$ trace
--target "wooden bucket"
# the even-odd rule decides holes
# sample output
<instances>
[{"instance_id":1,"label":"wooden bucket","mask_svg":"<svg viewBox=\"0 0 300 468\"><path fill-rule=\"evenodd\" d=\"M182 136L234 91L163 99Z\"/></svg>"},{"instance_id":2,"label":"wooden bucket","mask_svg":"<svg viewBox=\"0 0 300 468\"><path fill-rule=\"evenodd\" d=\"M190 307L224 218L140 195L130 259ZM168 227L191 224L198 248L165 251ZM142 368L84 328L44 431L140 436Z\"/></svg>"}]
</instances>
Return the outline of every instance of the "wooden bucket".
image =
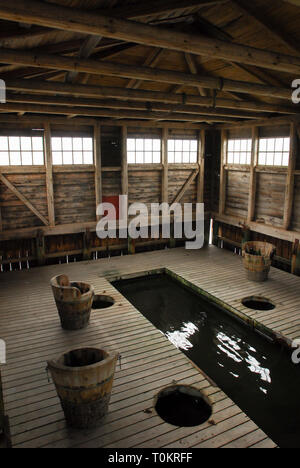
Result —
<instances>
[{"instance_id":1,"label":"wooden bucket","mask_svg":"<svg viewBox=\"0 0 300 468\"><path fill-rule=\"evenodd\" d=\"M81 282L70 282L68 276L64 275L60 275L51 279L51 286L60 318L62 327L67 330L76 330L85 328L89 322L94 295L94 289L92 285Z\"/></svg>"},{"instance_id":2,"label":"wooden bucket","mask_svg":"<svg viewBox=\"0 0 300 468\"><path fill-rule=\"evenodd\" d=\"M89 428L97 426L103 417L107 414L112 388L116 364L119 355L115 352L110 352L97 348L81 348L64 353L59 359L48 361L48 369L50 370L65 416L68 425L75 428Z\"/></svg>"},{"instance_id":3,"label":"wooden bucket","mask_svg":"<svg viewBox=\"0 0 300 468\"><path fill-rule=\"evenodd\" d=\"M246 270L248 279L255 282L263 282L267 280L271 265L272 261L272 257L274 256L276 249L274 245L269 243L256 241L246 242L243 246L243 260L244 266Z\"/></svg>"}]
</instances>

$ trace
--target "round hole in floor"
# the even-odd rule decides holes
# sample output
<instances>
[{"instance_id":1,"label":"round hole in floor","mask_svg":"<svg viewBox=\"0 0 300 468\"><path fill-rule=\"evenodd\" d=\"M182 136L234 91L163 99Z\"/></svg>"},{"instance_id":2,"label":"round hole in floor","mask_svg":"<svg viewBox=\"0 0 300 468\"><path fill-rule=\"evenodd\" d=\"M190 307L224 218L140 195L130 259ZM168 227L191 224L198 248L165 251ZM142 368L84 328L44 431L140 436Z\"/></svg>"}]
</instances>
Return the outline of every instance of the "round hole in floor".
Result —
<instances>
[{"instance_id":1,"label":"round hole in floor","mask_svg":"<svg viewBox=\"0 0 300 468\"><path fill-rule=\"evenodd\" d=\"M104 309L112 306L115 304L115 300L111 297L106 295L95 295L94 298L93 302L92 309L96 310L100 309Z\"/></svg>"},{"instance_id":2,"label":"round hole in floor","mask_svg":"<svg viewBox=\"0 0 300 468\"><path fill-rule=\"evenodd\" d=\"M209 419L212 413L212 407L207 397L195 388L189 386L179 385L174 385L164 389L156 396L155 409L159 416L166 422L175 426L184 427L189 427L201 425Z\"/></svg>"},{"instance_id":3,"label":"round hole in floor","mask_svg":"<svg viewBox=\"0 0 300 468\"><path fill-rule=\"evenodd\" d=\"M266 298L258 296L253 296L242 299L242 303L243 305L248 308L254 310L266 311L275 309L277 307L276 306L273 302Z\"/></svg>"}]
</instances>

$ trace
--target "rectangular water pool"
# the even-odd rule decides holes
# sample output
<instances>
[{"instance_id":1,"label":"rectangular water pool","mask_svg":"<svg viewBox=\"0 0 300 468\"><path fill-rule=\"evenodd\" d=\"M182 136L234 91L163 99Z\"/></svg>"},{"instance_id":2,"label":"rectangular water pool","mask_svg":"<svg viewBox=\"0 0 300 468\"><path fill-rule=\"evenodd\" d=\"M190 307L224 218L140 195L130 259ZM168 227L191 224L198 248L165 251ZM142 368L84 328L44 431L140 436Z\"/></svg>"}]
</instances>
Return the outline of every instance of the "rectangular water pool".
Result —
<instances>
[{"instance_id":1,"label":"rectangular water pool","mask_svg":"<svg viewBox=\"0 0 300 468\"><path fill-rule=\"evenodd\" d=\"M159 274L131 279L116 281L111 284L125 297L157 328L178 348L213 380L280 448L300 448L300 399L298 393L300 386L300 368L291 362L291 353L266 339L215 305L166 274Z\"/></svg>"}]
</instances>

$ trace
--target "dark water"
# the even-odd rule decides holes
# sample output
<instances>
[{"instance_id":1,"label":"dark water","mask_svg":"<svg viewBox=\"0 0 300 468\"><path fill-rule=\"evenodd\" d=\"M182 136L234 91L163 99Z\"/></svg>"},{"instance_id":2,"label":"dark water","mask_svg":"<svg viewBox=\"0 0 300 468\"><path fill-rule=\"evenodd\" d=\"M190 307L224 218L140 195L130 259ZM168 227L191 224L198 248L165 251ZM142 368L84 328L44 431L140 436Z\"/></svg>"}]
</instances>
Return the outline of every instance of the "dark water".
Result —
<instances>
[{"instance_id":1,"label":"dark water","mask_svg":"<svg viewBox=\"0 0 300 468\"><path fill-rule=\"evenodd\" d=\"M167 338L203 370L268 436L282 448L300 448L300 368L292 363L291 354L256 333L249 328L197 295L166 275L157 275L130 280L117 281L113 284L142 314L167 336Z\"/></svg>"}]
</instances>

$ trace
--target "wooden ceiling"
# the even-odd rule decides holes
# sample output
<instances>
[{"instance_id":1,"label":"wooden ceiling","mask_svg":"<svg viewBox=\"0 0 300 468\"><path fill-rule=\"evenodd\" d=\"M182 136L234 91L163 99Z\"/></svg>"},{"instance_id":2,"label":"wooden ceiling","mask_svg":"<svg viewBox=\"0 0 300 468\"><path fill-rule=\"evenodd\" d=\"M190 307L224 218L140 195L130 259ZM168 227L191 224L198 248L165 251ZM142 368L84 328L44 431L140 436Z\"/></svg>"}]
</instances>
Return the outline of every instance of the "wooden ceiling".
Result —
<instances>
[{"instance_id":1,"label":"wooden ceiling","mask_svg":"<svg viewBox=\"0 0 300 468\"><path fill-rule=\"evenodd\" d=\"M279 0L154 0L51 0L47 1L25 0L0 0L0 76L7 84L7 104L0 104L1 121L11 121L14 116L29 118L33 116L67 116L71 119L96 119L120 122L141 120L157 126L171 123L191 125L253 121L280 116L297 116L300 107L291 103L292 81L300 76L300 7L290 2Z\"/></svg>"}]
</instances>

